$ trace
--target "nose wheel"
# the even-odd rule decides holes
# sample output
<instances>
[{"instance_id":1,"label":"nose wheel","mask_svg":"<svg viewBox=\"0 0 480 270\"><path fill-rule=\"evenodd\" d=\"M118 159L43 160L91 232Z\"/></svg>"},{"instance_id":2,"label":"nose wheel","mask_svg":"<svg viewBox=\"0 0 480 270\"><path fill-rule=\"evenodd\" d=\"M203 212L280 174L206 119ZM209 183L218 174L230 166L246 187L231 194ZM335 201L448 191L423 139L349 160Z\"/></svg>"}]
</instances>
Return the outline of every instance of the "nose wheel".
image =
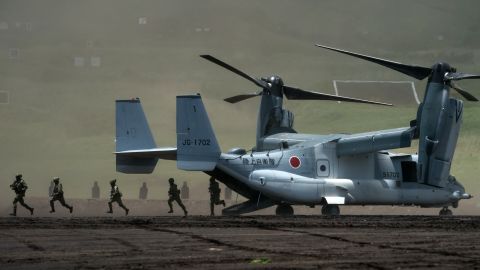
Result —
<instances>
[{"instance_id":1,"label":"nose wheel","mask_svg":"<svg viewBox=\"0 0 480 270\"><path fill-rule=\"evenodd\" d=\"M294 215L294 211L292 206L287 204L281 204L279 205L278 205L275 212L277 216L292 216Z\"/></svg>"},{"instance_id":2,"label":"nose wheel","mask_svg":"<svg viewBox=\"0 0 480 270\"><path fill-rule=\"evenodd\" d=\"M327 205L323 205L321 211L322 215L331 216L336 216L340 215L340 210L338 206L339 205L333 205L325 204Z\"/></svg>"},{"instance_id":3,"label":"nose wheel","mask_svg":"<svg viewBox=\"0 0 480 270\"><path fill-rule=\"evenodd\" d=\"M453 214L451 210L449 209L447 208L449 207L445 207L441 209L439 213L440 216L452 216Z\"/></svg>"}]
</instances>

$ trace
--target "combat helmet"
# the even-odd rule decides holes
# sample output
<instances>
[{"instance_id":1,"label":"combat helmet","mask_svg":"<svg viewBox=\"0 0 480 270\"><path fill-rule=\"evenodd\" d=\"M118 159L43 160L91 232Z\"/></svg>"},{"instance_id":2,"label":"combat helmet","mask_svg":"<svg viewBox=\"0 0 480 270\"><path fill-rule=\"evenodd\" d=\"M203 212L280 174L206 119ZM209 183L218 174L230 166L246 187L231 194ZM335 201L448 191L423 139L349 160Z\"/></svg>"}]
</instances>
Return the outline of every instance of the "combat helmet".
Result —
<instances>
[{"instance_id":1,"label":"combat helmet","mask_svg":"<svg viewBox=\"0 0 480 270\"><path fill-rule=\"evenodd\" d=\"M18 174L15 176L16 180L21 180L23 176L22 174Z\"/></svg>"},{"instance_id":2,"label":"combat helmet","mask_svg":"<svg viewBox=\"0 0 480 270\"><path fill-rule=\"evenodd\" d=\"M169 178L168 180L170 184L173 184L174 182L174 178Z\"/></svg>"},{"instance_id":3,"label":"combat helmet","mask_svg":"<svg viewBox=\"0 0 480 270\"><path fill-rule=\"evenodd\" d=\"M114 179L110 181L110 185L115 185L116 183L116 179Z\"/></svg>"}]
</instances>

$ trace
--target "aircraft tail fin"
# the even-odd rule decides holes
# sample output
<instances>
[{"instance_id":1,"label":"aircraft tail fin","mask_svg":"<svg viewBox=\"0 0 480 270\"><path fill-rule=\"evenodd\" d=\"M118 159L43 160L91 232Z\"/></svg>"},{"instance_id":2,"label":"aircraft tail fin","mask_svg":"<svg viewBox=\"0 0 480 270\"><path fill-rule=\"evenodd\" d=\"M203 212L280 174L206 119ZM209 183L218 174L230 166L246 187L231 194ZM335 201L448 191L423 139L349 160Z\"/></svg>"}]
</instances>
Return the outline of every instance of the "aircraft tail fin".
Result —
<instances>
[{"instance_id":1,"label":"aircraft tail fin","mask_svg":"<svg viewBox=\"0 0 480 270\"><path fill-rule=\"evenodd\" d=\"M199 171L212 171L215 167L221 153L218 143L200 95L187 95L183 96L177 96L176 102L177 112L176 120L177 138L177 168L184 170Z\"/></svg>"},{"instance_id":2,"label":"aircraft tail fin","mask_svg":"<svg viewBox=\"0 0 480 270\"><path fill-rule=\"evenodd\" d=\"M139 98L128 100L116 100L116 147L115 151L116 155L116 168L117 172L138 174L147 173L152 173L158 160L157 156L142 156L135 152L145 152L156 149L156 145L151 132L141 104Z\"/></svg>"}]
</instances>

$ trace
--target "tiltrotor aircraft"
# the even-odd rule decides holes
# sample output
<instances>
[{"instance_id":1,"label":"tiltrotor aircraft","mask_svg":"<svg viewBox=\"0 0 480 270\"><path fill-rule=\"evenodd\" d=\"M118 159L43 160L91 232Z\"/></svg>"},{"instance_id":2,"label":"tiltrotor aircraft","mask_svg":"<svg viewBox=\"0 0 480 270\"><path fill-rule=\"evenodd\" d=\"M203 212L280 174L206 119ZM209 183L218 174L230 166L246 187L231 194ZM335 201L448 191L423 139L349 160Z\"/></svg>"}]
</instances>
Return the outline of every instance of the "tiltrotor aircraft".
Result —
<instances>
[{"instance_id":1,"label":"tiltrotor aircraft","mask_svg":"<svg viewBox=\"0 0 480 270\"><path fill-rule=\"evenodd\" d=\"M456 208L460 200L471 198L462 185L450 174L450 170L463 115L463 102L450 97L450 88L454 89L468 100L477 101L476 97L452 84L456 80L480 78L480 76L460 73L446 63L436 63L431 68L408 65L319 45L317 46L353 56L382 65L418 79L428 78L424 99L418 109L416 119L411 121L408 127L354 134L309 135L297 133L293 128L294 114L283 108L283 98L302 100L328 100L390 105L382 103L303 90L285 85L279 76L257 79L209 55L200 56L245 78L262 89L258 93L239 95L227 98L227 102L234 103L257 96L261 97L257 126L256 145L250 152L236 147L225 153L221 152L200 95L176 96L177 113L176 120L177 147L157 148L146 119L139 99L116 100L116 168L119 172L136 174L151 173L159 159L176 160L178 169L193 171L202 171L220 181L233 190L245 197L248 201L223 209L223 215L240 215L276 205L276 214L281 215L293 215L292 205L322 206L321 213L325 215L336 215L340 213L339 205L410 205L442 208L439 215L451 215L450 206ZM419 139L418 154L400 154L387 151L392 149L409 147L414 139Z\"/></svg>"}]
</instances>

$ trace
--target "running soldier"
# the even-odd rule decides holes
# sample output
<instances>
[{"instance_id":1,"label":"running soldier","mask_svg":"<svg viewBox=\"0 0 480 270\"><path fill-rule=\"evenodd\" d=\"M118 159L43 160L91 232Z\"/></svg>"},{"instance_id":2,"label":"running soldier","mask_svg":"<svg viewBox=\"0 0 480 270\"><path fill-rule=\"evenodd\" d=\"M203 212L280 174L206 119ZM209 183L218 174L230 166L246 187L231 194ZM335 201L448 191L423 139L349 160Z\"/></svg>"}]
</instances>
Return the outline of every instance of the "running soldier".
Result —
<instances>
[{"instance_id":1,"label":"running soldier","mask_svg":"<svg viewBox=\"0 0 480 270\"><path fill-rule=\"evenodd\" d=\"M22 178L22 174L19 174L14 177L16 178L14 182L10 185L10 187L16 194L16 196L13 202L13 213L9 214L12 216L16 216L17 210L17 202L18 202L24 207L29 210L31 215L33 215L34 209L26 204L25 205L24 199L26 191L28 187L25 182Z\"/></svg>"},{"instance_id":2,"label":"running soldier","mask_svg":"<svg viewBox=\"0 0 480 270\"><path fill-rule=\"evenodd\" d=\"M169 178L169 182L170 186L168 193L169 197L168 204L170 208L169 212L167 213L173 213L173 209L172 202L175 201L177 202L179 206L183 209L184 213L184 216L187 216L188 213L186 209L181 200L180 195L180 191L175 183L173 178Z\"/></svg>"},{"instance_id":3,"label":"running soldier","mask_svg":"<svg viewBox=\"0 0 480 270\"><path fill-rule=\"evenodd\" d=\"M223 204L224 208L226 204L224 200L220 200L220 196L221 190L218 183L216 182L214 177L211 177L210 180L209 190L210 196L210 206L211 214L209 215L213 216L215 215L214 210L214 205L216 205Z\"/></svg>"},{"instance_id":4,"label":"running soldier","mask_svg":"<svg viewBox=\"0 0 480 270\"><path fill-rule=\"evenodd\" d=\"M58 200L61 204L63 206L69 210L71 214L73 211L73 206L70 206L65 202L63 188L61 183L59 183L59 179L60 178L56 177L53 180L54 185L51 195L50 193L51 198L50 203L51 209L50 213L54 213L55 211L54 202Z\"/></svg>"},{"instance_id":5,"label":"running soldier","mask_svg":"<svg viewBox=\"0 0 480 270\"><path fill-rule=\"evenodd\" d=\"M107 213L113 213L112 204L113 202L117 202L118 205L125 210L125 215L128 215L129 211L129 210L123 203L121 197L122 197L122 193L120 192L118 187L116 184L116 179L110 181L111 188L110 197L110 201L108 202L109 210Z\"/></svg>"}]
</instances>

